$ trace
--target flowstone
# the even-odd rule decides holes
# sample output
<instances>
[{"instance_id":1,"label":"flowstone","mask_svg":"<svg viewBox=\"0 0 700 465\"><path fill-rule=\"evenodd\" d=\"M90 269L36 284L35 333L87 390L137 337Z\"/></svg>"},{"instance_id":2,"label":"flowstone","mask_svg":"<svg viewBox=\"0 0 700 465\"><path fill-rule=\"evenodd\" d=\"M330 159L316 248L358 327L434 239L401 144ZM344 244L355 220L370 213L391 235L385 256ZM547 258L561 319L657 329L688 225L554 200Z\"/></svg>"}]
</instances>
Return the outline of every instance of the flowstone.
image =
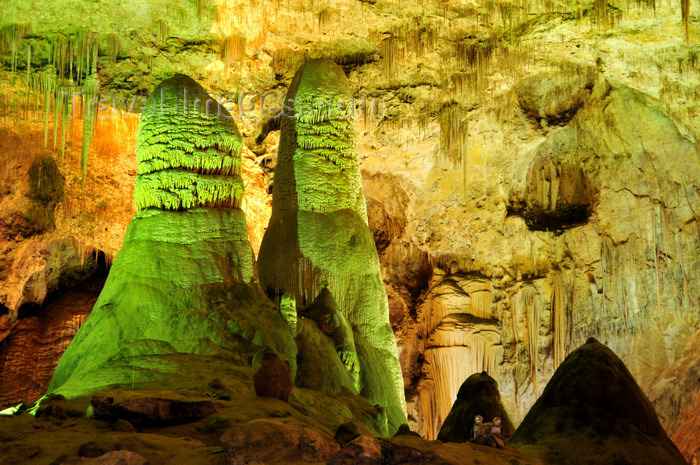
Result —
<instances>
[{"instance_id":1,"label":"flowstone","mask_svg":"<svg viewBox=\"0 0 700 465\"><path fill-rule=\"evenodd\" d=\"M391 432L406 422L402 376L397 356L395 339L389 321L388 304L375 244L367 222L366 203L363 192L354 129L354 105L347 79L339 66L328 60L312 60L297 71L285 100L285 109L294 113L281 115L281 134L273 195L272 215L259 252L260 281L267 293L278 300L287 293L295 296L297 309L310 305L324 289L331 295L341 316L346 320L353 332L354 346L345 334L339 341L340 332L336 333L336 347L348 373L361 393L386 409ZM354 359L356 352L359 364Z\"/></svg>"},{"instance_id":2,"label":"flowstone","mask_svg":"<svg viewBox=\"0 0 700 465\"><path fill-rule=\"evenodd\" d=\"M296 345L284 319L252 282L256 274L253 253L248 239L245 214L238 208L244 189L240 175L240 135L232 118L199 84L185 76L176 76L161 83L151 94L152 110L141 115L137 147L138 171L134 196L138 212L130 224L121 250L115 259L108 278L91 315L79 331L59 362L48 390L71 398L90 394L106 388L132 388L151 382L183 387L202 380L231 363L244 364L247 351L254 353L256 346L271 346L296 369Z\"/></svg>"}]
</instances>

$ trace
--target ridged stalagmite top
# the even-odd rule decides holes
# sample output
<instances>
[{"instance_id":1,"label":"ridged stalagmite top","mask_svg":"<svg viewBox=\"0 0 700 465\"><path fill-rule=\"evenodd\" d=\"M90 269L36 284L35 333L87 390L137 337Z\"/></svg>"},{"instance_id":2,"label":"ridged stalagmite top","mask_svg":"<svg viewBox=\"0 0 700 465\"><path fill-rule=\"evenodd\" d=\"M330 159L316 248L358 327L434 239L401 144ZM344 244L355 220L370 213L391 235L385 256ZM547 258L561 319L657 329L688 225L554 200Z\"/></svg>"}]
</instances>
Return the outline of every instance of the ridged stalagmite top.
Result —
<instances>
[{"instance_id":1,"label":"ridged stalagmite top","mask_svg":"<svg viewBox=\"0 0 700 465\"><path fill-rule=\"evenodd\" d=\"M241 164L240 154L242 145L240 135L233 119L226 109L205 91L203 87L187 76L176 75L157 86L149 97L140 121L137 148L138 171L134 193L135 204L139 211L150 208L170 210L182 210L200 206L212 207L223 206L239 208L243 195L243 183L240 176Z\"/></svg>"},{"instance_id":2,"label":"ridged stalagmite top","mask_svg":"<svg viewBox=\"0 0 700 465\"><path fill-rule=\"evenodd\" d=\"M285 100L285 105L295 110L295 118L282 117L281 128L281 142L278 153L273 200L273 210L278 214L293 210L298 210L327 213L343 209L353 209L367 223L366 204L362 188L354 129L353 107L351 103L352 93L342 68L330 60L312 60L301 68L295 75Z\"/></svg>"}]
</instances>

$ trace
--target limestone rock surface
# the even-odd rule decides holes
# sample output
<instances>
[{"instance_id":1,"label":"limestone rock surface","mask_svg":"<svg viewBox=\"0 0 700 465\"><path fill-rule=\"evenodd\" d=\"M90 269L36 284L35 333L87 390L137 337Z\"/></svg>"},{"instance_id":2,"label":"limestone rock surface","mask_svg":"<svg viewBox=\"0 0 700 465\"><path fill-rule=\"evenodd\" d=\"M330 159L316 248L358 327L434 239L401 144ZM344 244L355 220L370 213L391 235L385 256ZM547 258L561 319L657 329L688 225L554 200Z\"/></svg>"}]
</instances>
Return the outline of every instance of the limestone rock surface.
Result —
<instances>
[{"instance_id":1,"label":"limestone rock surface","mask_svg":"<svg viewBox=\"0 0 700 465\"><path fill-rule=\"evenodd\" d=\"M258 461L264 463L314 463L325 462L339 450L339 445L331 436L293 419L260 419L244 423L230 429L222 436L221 441L230 461Z\"/></svg>"}]
</instances>

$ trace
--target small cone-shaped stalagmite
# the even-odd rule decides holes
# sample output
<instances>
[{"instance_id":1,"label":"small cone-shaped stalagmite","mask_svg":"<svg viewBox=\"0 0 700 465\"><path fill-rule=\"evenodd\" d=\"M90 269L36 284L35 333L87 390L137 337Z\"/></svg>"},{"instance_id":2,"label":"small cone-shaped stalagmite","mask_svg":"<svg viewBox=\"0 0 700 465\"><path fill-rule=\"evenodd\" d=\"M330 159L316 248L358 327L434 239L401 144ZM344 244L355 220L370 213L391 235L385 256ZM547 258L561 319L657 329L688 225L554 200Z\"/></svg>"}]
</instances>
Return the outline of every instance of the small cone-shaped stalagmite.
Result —
<instances>
[{"instance_id":1,"label":"small cone-shaped stalagmite","mask_svg":"<svg viewBox=\"0 0 700 465\"><path fill-rule=\"evenodd\" d=\"M240 135L232 118L201 86L188 77L179 75L162 82L151 94L152 109L144 109L139 128L137 151L138 171L134 196L138 212L130 224L121 250L115 259L108 278L90 317L79 331L59 362L48 390L70 397L89 394L109 386L133 388L134 384L168 379L179 386L192 382L196 368L212 364L197 364L201 357L212 356L222 361L237 359L237 348L234 333L243 333L241 319L257 318L264 314L264 299L249 284L256 274L253 253L248 239L245 215L238 207L244 190L240 174ZM270 334L276 327L281 329L264 341L294 365L296 348L283 318L268 304L278 325L268 324Z\"/></svg>"},{"instance_id":2,"label":"small cone-shaped stalagmite","mask_svg":"<svg viewBox=\"0 0 700 465\"><path fill-rule=\"evenodd\" d=\"M260 250L259 259L261 283L268 293L278 298L286 293L295 295L298 308L310 305L324 287L332 296L339 311L355 332L360 369L358 388L374 402L383 406L387 411L390 428L394 430L405 421L403 386L401 371L396 352L396 343L389 321L387 296L383 284L374 240L367 223L366 204L362 187L354 128L354 105L347 79L339 66L328 60L311 60L297 71L286 97L274 184L272 216ZM351 364L345 367L350 371L357 369L351 351L342 355Z\"/></svg>"},{"instance_id":3,"label":"small cone-shaped stalagmite","mask_svg":"<svg viewBox=\"0 0 700 465\"><path fill-rule=\"evenodd\" d=\"M591 337L587 342L569 355L556 371L542 394L508 442L509 446L544 459L547 463L572 465L594 463L598 464L681 465L686 463L681 454L665 433L652 406L622 361L607 347Z\"/></svg>"},{"instance_id":4,"label":"small cone-shaped stalagmite","mask_svg":"<svg viewBox=\"0 0 700 465\"><path fill-rule=\"evenodd\" d=\"M491 422L496 417L501 418L501 436L504 440L511 435L514 429L509 417L501 401L501 397L498 388L497 382L485 372L473 374L467 378L460 388L457 398L438 435L438 439L444 442L464 442L469 440L475 417L480 414L486 422Z\"/></svg>"}]
</instances>

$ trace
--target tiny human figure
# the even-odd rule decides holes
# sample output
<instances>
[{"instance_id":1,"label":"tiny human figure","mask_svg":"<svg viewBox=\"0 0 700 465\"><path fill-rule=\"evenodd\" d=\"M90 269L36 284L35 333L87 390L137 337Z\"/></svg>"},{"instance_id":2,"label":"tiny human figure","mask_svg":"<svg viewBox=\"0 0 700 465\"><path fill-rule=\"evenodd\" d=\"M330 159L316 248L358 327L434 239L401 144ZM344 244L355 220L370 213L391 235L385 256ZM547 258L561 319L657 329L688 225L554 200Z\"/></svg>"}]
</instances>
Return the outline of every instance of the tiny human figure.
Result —
<instances>
[{"instance_id":1,"label":"tiny human figure","mask_svg":"<svg viewBox=\"0 0 700 465\"><path fill-rule=\"evenodd\" d=\"M494 417L493 421L493 425L491 429L491 435L500 437L501 435L501 419L498 417Z\"/></svg>"},{"instance_id":2,"label":"tiny human figure","mask_svg":"<svg viewBox=\"0 0 700 465\"><path fill-rule=\"evenodd\" d=\"M483 417L481 415L477 415L474 420L474 425L472 430L471 441L475 441L479 435L481 430L483 421Z\"/></svg>"},{"instance_id":3,"label":"tiny human figure","mask_svg":"<svg viewBox=\"0 0 700 465\"><path fill-rule=\"evenodd\" d=\"M473 436L471 441L477 444L486 445L488 441L491 427L492 424L488 422L483 422L483 418L480 414L475 417L475 421L473 431Z\"/></svg>"},{"instance_id":4,"label":"tiny human figure","mask_svg":"<svg viewBox=\"0 0 700 465\"><path fill-rule=\"evenodd\" d=\"M501 436L501 426L502 420L498 417L494 417L493 422L493 426L491 427L489 439L489 445L501 449L505 449L505 444Z\"/></svg>"}]
</instances>

